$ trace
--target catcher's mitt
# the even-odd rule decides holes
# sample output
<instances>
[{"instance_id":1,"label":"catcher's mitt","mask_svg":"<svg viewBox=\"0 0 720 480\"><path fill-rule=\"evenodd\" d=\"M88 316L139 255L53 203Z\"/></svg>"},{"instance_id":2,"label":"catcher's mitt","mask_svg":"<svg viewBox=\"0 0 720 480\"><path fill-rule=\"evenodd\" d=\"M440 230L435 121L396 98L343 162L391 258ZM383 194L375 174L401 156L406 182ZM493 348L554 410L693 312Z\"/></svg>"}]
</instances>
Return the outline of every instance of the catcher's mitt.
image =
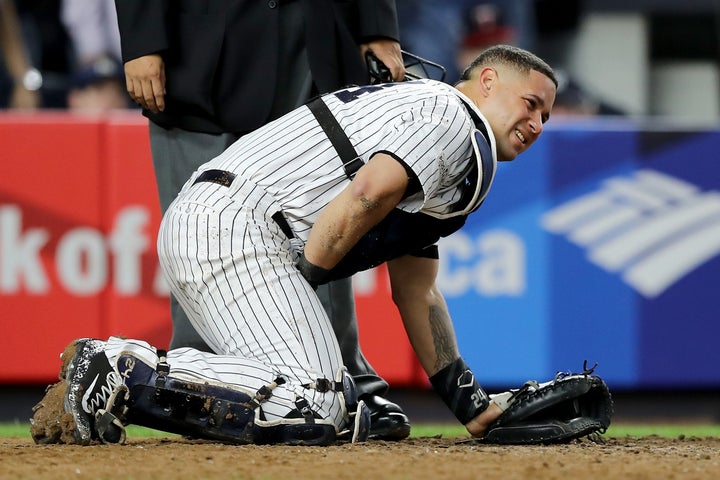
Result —
<instances>
[{"instance_id":1,"label":"catcher's mitt","mask_svg":"<svg viewBox=\"0 0 720 480\"><path fill-rule=\"evenodd\" d=\"M561 443L590 435L596 436L605 432L610 424L613 408L612 400L608 387L600 377L592 374L596 366L588 369L585 363L582 373L558 373L553 380L540 384L534 381L529 381L520 389L491 396L492 400L504 410L503 414L488 427L482 442L497 444L538 444Z\"/></svg>"}]
</instances>

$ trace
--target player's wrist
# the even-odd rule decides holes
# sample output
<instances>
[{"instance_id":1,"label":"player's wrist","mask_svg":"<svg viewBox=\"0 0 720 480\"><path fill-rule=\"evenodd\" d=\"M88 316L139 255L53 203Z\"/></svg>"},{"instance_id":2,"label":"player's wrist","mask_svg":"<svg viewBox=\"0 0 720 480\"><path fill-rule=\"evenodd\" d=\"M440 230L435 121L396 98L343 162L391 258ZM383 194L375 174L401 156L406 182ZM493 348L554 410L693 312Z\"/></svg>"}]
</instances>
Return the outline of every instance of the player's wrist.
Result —
<instances>
[{"instance_id":1,"label":"player's wrist","mask_svg":"<svg viewBox=\"0 0 720 480\"><path fill-rule=\"evenodd\" d=\"M310 262L307 258L304 253L302 253L296 265L301 274L308 282L314 290L319 285L327 283L330 277L330 270L324 268Z\"/></svg>"},{"instance_id":2,"label":"player's wrist","mask_svg":"<svg viewBox=\"0 0 720 480\"><path fill-rule=\"evenodd\" d=\"M432 375L429 379L434 389L460 422L464 425L468 424L489 407L489 397L480 386L476 380L474 375L462 358L458 358L439 371Z\"/></svg>"}]
</instances>

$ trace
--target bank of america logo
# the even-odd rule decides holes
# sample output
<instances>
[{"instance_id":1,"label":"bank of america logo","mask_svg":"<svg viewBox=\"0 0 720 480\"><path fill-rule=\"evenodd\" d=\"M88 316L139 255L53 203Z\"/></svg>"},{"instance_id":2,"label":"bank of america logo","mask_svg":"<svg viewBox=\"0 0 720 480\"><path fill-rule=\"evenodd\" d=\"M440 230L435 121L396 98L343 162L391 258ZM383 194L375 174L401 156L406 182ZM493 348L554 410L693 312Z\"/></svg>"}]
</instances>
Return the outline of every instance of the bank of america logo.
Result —
<instances>
[{"instance_id":1,"label":"bank of america logo","mask_svg":"<svg viewBox=\"0 0 720 480\"><path fill-rule=\"evenodd\" d=\"M702 191L692 184L657 171L644 169L625 176L612 177L604 181L601 188L554 208L543 216L541 222L544 228L554 233L565 235L569 241L586 249L589 261L608 271L618 273L625 282L645 297L652 298L661 294L674 283L697 267L720 253L720 193L716 191Z\"/></svg>"}]
</instances>

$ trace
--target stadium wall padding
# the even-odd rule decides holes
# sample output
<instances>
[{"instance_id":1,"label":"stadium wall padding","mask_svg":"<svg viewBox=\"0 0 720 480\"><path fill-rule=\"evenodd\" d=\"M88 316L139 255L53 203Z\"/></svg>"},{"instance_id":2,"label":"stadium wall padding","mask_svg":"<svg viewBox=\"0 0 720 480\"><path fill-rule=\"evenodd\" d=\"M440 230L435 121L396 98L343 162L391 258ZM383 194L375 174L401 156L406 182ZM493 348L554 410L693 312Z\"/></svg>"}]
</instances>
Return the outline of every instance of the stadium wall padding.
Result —
<instances>
[{"instance_id":1,"label":"stadium wall padding","mask_svg":"<svg viewBox=\"0 0 720 480\"><path fill-rule=\"evenodd\" d=\"M516 386L528 379L547 379L559 371L580 371L587 360L613 389L720 388L718 341L720 331L720 129L695 129L674 125L624 121L589 120L552 125L532 149L513 162L500 163L489 197L461 231L440 243L441 266L438 280L456 325L460 352L487 388ZM160 216L149 151L147 121L135 111L94 117L51 112L32 114L0 114L0 284L2 336L0 384L30 384L54 382L60 366L59 353L72 338L118 335L143 339L166 349L171 328L166 287L158 268L154 245ZM382 267L353 277L363 351L379 373L395 387L428 387L429 383L413 353L391 298L386 269Z\"/></svg>"}]
</instances>

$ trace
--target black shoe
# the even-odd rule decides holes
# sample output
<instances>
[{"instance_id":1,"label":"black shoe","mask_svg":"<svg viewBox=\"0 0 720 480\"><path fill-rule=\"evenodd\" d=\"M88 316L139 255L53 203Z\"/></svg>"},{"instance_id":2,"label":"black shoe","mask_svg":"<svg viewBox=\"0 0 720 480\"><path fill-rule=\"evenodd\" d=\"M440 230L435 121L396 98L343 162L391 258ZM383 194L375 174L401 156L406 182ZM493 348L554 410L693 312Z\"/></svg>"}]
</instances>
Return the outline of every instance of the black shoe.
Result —
<instances>
[{"instance_id":1,"label":"black shoe","mask_svg":"<svg viewBox=\"0 0 720 480\"><path fill-rule=\"evenodd\" d=\"M64 410L72 415L75 428L73 435L78 444L87 445L94 439L98 438L107 443L122 443L125 438L124 428L118 421L114 426L111 419L105 417L118 394L127 392L121 377L112 367L104 353L105 342L92 339L81 339L74 341L75 352L68 363L65 378L67 388L64 400Z\"/></svg>"},{"instance_id":2,"label":"black shoe","mask_svg":"<svg viewBox=\"0 0 720 480\"><path fill-rule=\"evenodd\" d=\"M376 395L365 395L361 397L369 408L371 413L370 418L371 423L369 435L369 438L383 440L402 440L409 436L411 427L409 419L398 405Z\"/></svg>"}]
</instances>

